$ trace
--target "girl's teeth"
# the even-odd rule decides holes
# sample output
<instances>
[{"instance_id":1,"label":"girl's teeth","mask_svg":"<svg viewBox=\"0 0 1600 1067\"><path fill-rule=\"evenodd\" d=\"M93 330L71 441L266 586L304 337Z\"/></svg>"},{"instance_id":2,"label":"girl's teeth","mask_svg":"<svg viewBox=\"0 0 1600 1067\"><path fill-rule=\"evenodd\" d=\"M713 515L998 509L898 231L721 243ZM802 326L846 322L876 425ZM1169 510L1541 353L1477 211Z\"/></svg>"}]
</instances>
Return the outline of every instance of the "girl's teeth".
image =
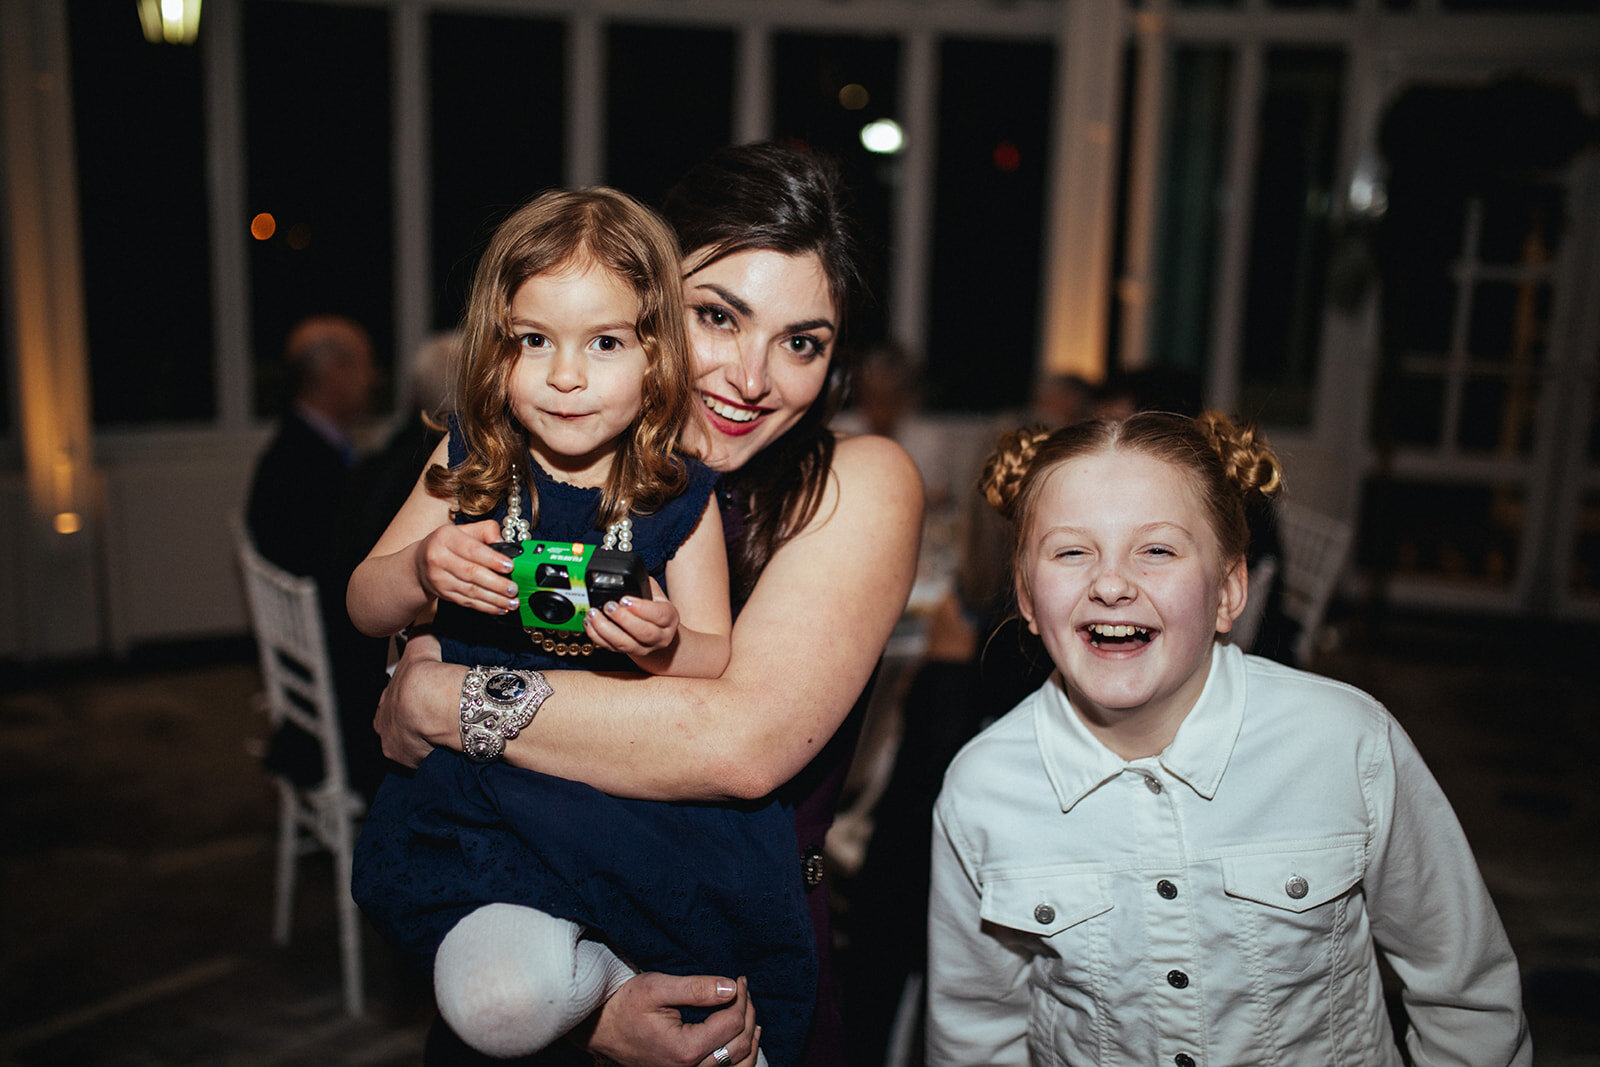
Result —
<instances>
[{"instance_id":1,"label":"girl's teeth","mask_svg":"<svg viewBox=\"0 0 1600 1067\"><path fill-rule=\"evenodd\" d=\"M1097 636L1104 637L1129 637L1148 632L1144 628L1125 624L1114 625L1096 624L1089 627L1090 631Z\"/></svg>"},{"instance_id":2,"label":"girl's teeth","mask_svg":"<svg viewBox=\"0 0 1600 1067\"><path fill-rule=\"evenodd\" d=\"M702 398L706 407L714 413L728 420L741 423L753 421L758 416L760 412L734 407L712 397L702 394Z\"/></svg>"}]
</instances>

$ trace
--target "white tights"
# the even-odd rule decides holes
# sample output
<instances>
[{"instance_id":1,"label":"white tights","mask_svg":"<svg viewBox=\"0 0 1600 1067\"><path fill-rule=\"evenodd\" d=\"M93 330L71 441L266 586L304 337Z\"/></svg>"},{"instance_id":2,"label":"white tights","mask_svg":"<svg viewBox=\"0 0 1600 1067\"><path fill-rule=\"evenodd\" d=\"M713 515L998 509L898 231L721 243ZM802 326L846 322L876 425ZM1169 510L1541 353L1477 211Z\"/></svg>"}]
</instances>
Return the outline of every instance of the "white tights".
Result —
<instances>
[{"instance_id":1,"label":"white tights","mask_svg":"<svg viewBox=\"0 0 1600 1067\"><path fill-rule=\"evenodd\" d=\"M581 939L582 927L524 906L496 903L479 908L458 922L442 941L434 966L435 993L441 1016L461 1039L480 1052L503 1058L530 1054L543 1048L575 1027L635 973L601 942Z\"/></svg>"}]
</instances>

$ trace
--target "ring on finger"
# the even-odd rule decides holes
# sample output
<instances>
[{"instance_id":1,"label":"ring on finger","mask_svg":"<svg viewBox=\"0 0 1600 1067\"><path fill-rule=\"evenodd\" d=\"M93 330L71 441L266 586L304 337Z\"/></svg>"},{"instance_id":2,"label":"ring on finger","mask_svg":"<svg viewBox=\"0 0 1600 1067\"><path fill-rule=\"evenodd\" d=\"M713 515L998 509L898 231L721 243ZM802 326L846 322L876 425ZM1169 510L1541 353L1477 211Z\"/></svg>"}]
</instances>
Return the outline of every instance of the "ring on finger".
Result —
<instances>
[{"instance_id":1,"label":"ring on finger","mask_svg":"<svg viewBox=\"0 0 1600 1067\"><path fill-rule=\"evenodd\" d=\"M719 1067L727 1067L733 1062L730 1054L726 1046L722 1046L711 1053L711 1057Z\"/></svg>"}]
</instances>

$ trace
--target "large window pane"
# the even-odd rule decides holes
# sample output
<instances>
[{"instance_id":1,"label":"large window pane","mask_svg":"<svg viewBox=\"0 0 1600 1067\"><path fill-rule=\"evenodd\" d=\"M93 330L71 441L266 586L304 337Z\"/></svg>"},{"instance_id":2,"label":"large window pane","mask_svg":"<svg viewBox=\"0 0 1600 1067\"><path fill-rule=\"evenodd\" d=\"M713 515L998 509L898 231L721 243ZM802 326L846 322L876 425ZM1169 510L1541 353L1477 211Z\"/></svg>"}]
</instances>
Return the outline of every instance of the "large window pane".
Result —
<instances>
[{"instance_id":1,"label":"large window pane","mask_svg":"<svg viewBox=\"0 0 1600 1067\"><path fill-rule=\"evenodd\" d=\"M1268 52L1260 117L1243 348L1240 408L1244 416L1270 423L1308 424L1318 363L1326 265L1330 246L1328 225L1342 105L1343 53L1335 50L1286 48Z\"/></svg>"},{"instance_id":2,"label":"large window pane","mask_svg":"<svg viewBox=\"0 0 1600 1067\"><path fill-rule=\"evenodd\" d=\"M1155 297L1150 338L1150 360L1202 375L1209 362L1217 257L1216 238L1223 192L1221 185L1226 142L1232 54L1227 48L1184 46L1174 52L1166 139L1161 218L1155 272Z\"/></svg>"},{"instance_id":3,"label":"large window pane","mask_svg":"<svg viewBox=\"0 0 1600 1067\"><path fill-rule=\"evenodd\" d=\"M1054 78L1054 54L1051 44L952 40L941 45L937 178L932 247L933 262L925 359L927 403L942 409L990 410L1026 404L1037 359L1040 261L1043 241L1044 189L1048 168L1050 94Z\"/></svg>"},{"instance_id":4,"label":"large window pane","mask_svg":"<svg viewBox=\"0 0 1600 1067\"><path fill-rule=\"evenodd\" d=\"M153 45L144 40L133 4L109 11L104 3L76 0L68 5L83 262L93 413L97 425L213 419L216 409L200 64L203 46Z\"/></svg>"},{"instance_id":5,"label":"large window pane","mask_svg":"<svg viewBox=\"0 0 1600 1067\"><path fill-rule=\"evenodd\" d=\"M1551 273L1567 228L1564 190L1549 177L1581 140L1573 131L1582 124L1568 92L1519 78L1477 87L1417 85L1400 94L1386 114L1381 138L1389 164L1387 210L1375 247L1383 286L1384 369L1371 424L1376 441L1523 458L1535 452L1535 419L1552 351L1556 294ZM1432 378L1444 410L1418 409L1409 388Z\"/></svg>"},{"instance_id":6,"label":"large window pane","mask_svg":"<svg viewBox=\"0 0 1600 1067\"><path fill-rule=\"evenodd\" d=\"M253 335L258 413L276 410L283 402L282 344L292 324L309 313L347 313L371 330L380 366L392 366L393 279L389 30L386 12L351 7L256 1L246 6L244 30L248 163L248 226L262 213L272 216L272 227L256 222L250 248Z\"/></svg>"},{"instance_id":7,"label":"large window pane","mask_svg":"<svg viewBox=\"0 0 1600 1067\"><path fill-rule=\"evenodd\" d=\"M455 327L461 317L476 261L498 221L536 192L561 184L564 162L566 45L563 25L558 21L525 18L436 15L430 21L433 161L432 242L435 328Z\"/></svg>"},{"instance_id":8,"label":"large window pane","mask_svg":"<svg viewBox=\"0 0 1600 1067\"><path fill-rule=\"evenodd\" d=\"M1393 577L1421 577L1481 588L1507 588L1514 582L1522 548L1527 496L1521 487L1409 482L1369 481L1362 510L1364 530L1357 540L1361 562Z\"/></svg>"},{"instance_id":9,"label":"large window pane","mask_svg":"<svg viewBox=\"0 0 1600 1067\"><path fill-rule=\"evenodd\" d=\"M1571 558L1567 591L1573 596L1591 599L1600 598L1600 567L1595 562L1600 559L1600 494L1591 492L1583 494L1573 554Z\"/></svg>"},{"instance_id":10,"label":"large window pane","mask_svg":"<svg viewBox=\"0 0 1600 1067\"><path fill-rule=\"evenodd\" d=\"M607 181L654 206L683 172L732 138L733 55L734 37L732 31L619 25L611 27L607 36Z\"/></svg>"},{"instance_id":11,"label":"large window pane","mask_svg":"<svg viewBox=\"0 0 1600 1067\"><path fill-rule=\"evenodd\" d=\"M895 156L873 154L864 148L859 137L864 124L880 118L898 119L897 100L899 49L895 39L795 34L777 34L773 46L775 138L805 145L837 159L853 192L869 250L884 250L873 264L873 291L882 299L883 279L890 276L893 191L899 180ZM885 310L876 304L859 308L850 332L856 346L883 338Z\"/></svg>"}]
</instances>

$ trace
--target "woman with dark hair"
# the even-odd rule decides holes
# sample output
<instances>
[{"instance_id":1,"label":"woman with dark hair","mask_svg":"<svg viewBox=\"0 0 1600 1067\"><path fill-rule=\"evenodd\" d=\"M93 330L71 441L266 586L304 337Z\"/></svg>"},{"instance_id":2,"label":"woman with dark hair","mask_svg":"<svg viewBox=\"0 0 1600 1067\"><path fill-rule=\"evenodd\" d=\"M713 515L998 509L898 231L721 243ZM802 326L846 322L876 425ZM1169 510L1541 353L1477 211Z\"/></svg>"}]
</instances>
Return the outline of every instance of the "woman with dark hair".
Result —
<instances>
[{"instance_id":1,"label":"woman with dark hair","mask_svg":"<svg viewBox=\"0 0 1600 1067\"><path fill-rule=\"evenodd\" d=\"M812 153L773 144L725 148L685 176L662 207L685 252L684 296L702 418L685 433L686 443L723 476L718 492L728 544L736 618L729 667L719 679L623 678L570 671L556 676L535 720L506 743L503 757L512 764L584 782L613 795L650 800L738 802L777 796L793 806L799 849L794 877L804 879L822 966L816 1011L804 1063L843 1063L842 1030L828 966L827 888L822 883L821 847L859 726L861 698L914 580L922 504L920 475L906 453L886 438L836 438L826 425L845 400L851 370L841 340L861 275L842 185L832 169ZM644 974L628 982L571 1036L583 1047L624 1065L754 1063L756 1023L743 987L726 977ZM436 642L426 637L411 642L379 709L376 723L389 757L414 766L437 744L459 749L465 667L439 663ZM684 1024L677 1007L717 1008L701 1023Z\"/></svg>"}]
</instances>

